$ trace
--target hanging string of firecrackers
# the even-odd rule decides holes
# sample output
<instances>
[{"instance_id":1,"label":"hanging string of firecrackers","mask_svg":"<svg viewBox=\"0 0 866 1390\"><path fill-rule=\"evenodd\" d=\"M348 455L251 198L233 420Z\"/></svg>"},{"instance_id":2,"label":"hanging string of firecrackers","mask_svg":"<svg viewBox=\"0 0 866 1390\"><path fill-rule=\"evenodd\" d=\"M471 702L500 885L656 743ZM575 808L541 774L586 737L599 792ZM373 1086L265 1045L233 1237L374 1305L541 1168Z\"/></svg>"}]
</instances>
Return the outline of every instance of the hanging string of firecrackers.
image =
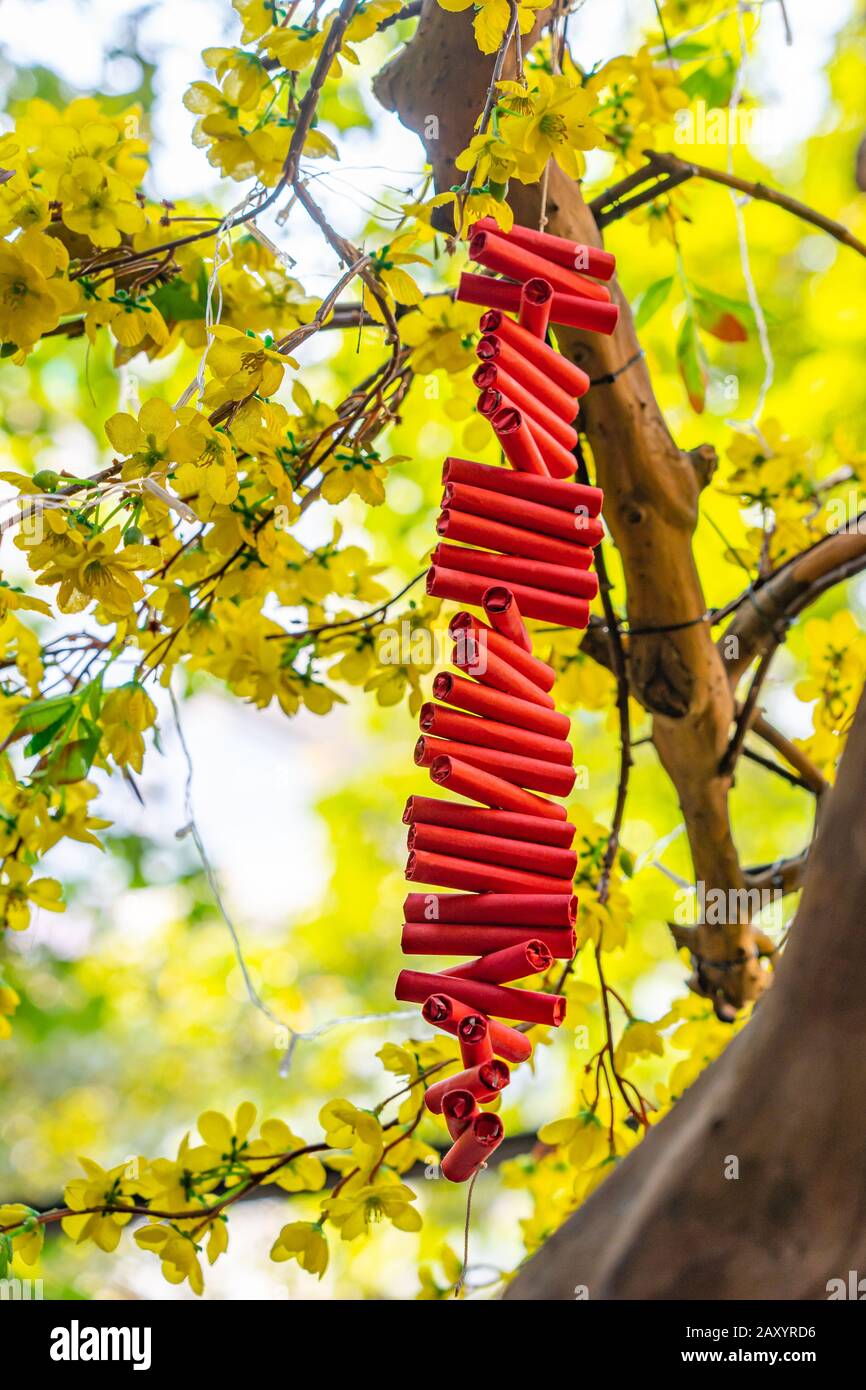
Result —
<instances>
[{"instance_id":1,"label":"hanging string of firecrackers","mask_svg":"<svg viewBox=\"0 0 866 1390\"><path fill-rule=\"evenodd\" d=\"M561 803L575 783L569 719L553 707L554 668L534 655L524 618L585 629L599 580L591 570L592 552L602 537L601 490L573 482L578 398L589 389L589 377L546 342L549 323L610 334L619 314L605 285L616 267L611 254L520 226L503 235L491 219L484 219L472 228L468 253L476 263L504 278L464 272L456 298L483 307L474 381L480 392L478 408L492 426L511 469L449 457L443 469L444 494L427 586L429 595L474 607L484 618L463 610L450 619L454 672L435 675L432 701L422 706L415 760L440 790L463 801L411 796L402 817L408 826L408 881L454 892L410 892L405 901L402 946L405 955L472 957L437 973L406 969L397 977L396 999L421 1004L423 1019L457 1037L464 1069L427 1089L425 1106L445 1118L453 1143L440 1164L443 1176L456 1183L470 1179L503 1139L502 1119L480 1107L495 1100L510 1079L509 1067L530 1057L531 1041L514 1023L560 1026L565 1016L565 997L513 985L549 971L554 959L572 959L576 945L575 832Z\"/></svg>"}]
</instances>

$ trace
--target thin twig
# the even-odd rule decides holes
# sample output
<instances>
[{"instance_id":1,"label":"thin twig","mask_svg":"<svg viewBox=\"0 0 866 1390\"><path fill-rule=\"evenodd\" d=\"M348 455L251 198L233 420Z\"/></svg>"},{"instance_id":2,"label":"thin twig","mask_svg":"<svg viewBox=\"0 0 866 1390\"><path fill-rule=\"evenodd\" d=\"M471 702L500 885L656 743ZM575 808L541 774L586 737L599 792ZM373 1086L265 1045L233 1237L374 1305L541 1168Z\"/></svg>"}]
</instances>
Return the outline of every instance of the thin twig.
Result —
<instances>
[{"instance_id":1,"label":"thin twig","mask_svg":"<svg viewBox=\"0 0 866 1390\"><path fill-rule=\"evenodd\" d=\"M745 700L737 718L733 734L719 764L718 773L720 777L726 777L731 775L743 746L756 705L757 699L778 645L775 641L761 656Z\"/></svg>"},{"instance_id":2,"label":"thin twig","mask_svg":"<svg viewBox=\"0 0 866 1390\"><path fill-rule=\"evenodd\" d=\"M473 1174L468 1186L464 1232L464 1240L463 1263L460 1274L454 1286L454 1297L459 1298L465 1285L469 1264L469 1246L471 1222L471 1214L473 1193L476 1182L485 1165L483 1163Z\"/></svg>"}]
</instances>

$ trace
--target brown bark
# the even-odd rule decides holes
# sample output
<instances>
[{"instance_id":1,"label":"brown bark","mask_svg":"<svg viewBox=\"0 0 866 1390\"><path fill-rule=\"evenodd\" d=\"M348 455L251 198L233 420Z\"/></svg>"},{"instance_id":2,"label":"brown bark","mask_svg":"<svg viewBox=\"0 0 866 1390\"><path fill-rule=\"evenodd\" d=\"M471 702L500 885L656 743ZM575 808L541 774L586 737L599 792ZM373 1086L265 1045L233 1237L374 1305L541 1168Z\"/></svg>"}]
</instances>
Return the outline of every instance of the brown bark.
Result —
<instances>
[{"instance_id":1,"label":"brown bark","mask_svg":"<svg viewBox=\"0 0 866 1390\"><path fill-rule=\"evenodd\" d=\"M686 823L696 879L726 892L743 887L743 877L727 811L731 776L719 775L734 712L733 688L707 624L699 620L707 608L692 549L699 494L715 462L711 449L684 452L674 443L654 396L627 301L614 283L622 317L612 337L561 330L559 346L595 378L605 377L636 359L609 384L598 384L584 401L581 417L606 498L605 516L624 564L628 620L633 628L681 628L638 634L629 641L629 679L632 691L653 716L653 738L660 757L675 786ZM493 61L476 52L469 15L444 12L433 0L426 0L415 37L381 72L374 86L379 100L423 139L440 191L460 181L453 159L467 145L484 100ZM723 926L701 924L695 944L701 964L695 983L715 1000L722 1017L761 993L767 978L756 955L751 926L737 921ZM578 187L551 162L547 202L547 231L599 245L598 230ZM510 196L518 221L537 226L541 215L541 188L513 184Z\"/></svg>"},{"instance_id":2,"label":"brown bark","mask_svg":"<svg viewBox=\"0 0 866 1390\"><path fill-rule=\"evenodd\" d=\"M866 699L862 697L848 745L810 860L802 901L776 981L748 1026L641 1145L523 1269L506 1295L518 1299L571 1299L577 1284L587 1284L591 1299L823 1299L829 1279L866 1272L866 1107L866 945L862 907L866 894L866 808L863 797L863 768L866 761ZM732 1156L738 1160L739 1177L725 1177Z\"/></svg>"}]
</instances>

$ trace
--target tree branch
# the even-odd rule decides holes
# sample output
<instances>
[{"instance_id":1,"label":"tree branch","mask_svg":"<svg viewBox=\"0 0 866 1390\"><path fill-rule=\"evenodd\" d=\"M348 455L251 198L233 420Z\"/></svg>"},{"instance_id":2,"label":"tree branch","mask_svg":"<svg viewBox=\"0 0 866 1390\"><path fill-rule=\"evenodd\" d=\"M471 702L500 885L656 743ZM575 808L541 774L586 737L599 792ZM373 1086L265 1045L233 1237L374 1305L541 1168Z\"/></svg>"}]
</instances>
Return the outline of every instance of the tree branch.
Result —
<instances>
[{"instance_id":1,"label":"tree branch","mask_svg":"<svg viewBox=\"0 0 866 1390\"><path fill-rule=\"evenodd\" d=\"M843 224L826 216L808 205L760 182L744 179L722 170L681 159L673 154L644 150L648 162L644 167L603 192L589 206L600 229L690 178L700 178L745 194L757 201L763 201L779 207L805 222L818 228L861 255L866 257L866 245ZM657 180L650 188L628 199L624 196L650 179Z\"/></svg>"},{"instance_id":2,"label":"tree branch","mask_svg":"<svg viewBox=\"0 0 866 1390\"><path fill-rule=\"evenodd\" d=\"M835 585L866 569L866 527L860 531L858 517L853 528L836 531L781 567L768 577L755 583L737 599L733 619L719 642L720 651L732 651L732 657L725 662L732 689L754 659L782 640L788 627L797 616Z\"/></svg>"}]
</instances>

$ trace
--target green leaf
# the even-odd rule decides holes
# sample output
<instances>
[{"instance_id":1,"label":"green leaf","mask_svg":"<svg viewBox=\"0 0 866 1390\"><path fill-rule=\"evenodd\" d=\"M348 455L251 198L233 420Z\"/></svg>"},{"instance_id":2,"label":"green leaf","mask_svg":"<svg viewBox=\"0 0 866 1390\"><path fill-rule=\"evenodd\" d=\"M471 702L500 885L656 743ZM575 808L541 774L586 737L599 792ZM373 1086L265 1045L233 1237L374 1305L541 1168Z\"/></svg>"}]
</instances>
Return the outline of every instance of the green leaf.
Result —
<instances>
[{"instance_id":1,"label":"green leaf","mask_svg":"<svg viewBox=\"0 0 866 1390\"><path fill-rule=\"evenodd\" d=\"M649 285L642 294L635 316L635 328L639 330L652 318L668 297L673 281L673 277L669 276L658 280Z\"/></svg>"},{"instance_id":2,"label":"green leaf","mask_svg":"<svg viewBox=\"0 0 866 1390\"><path fill-rule=\"evenodd\" d=\"M6 740L8 744L28 735L36 734L54 724L59 720L68 716L74 706L74 700L68 696L59 696L51 699L37 700L24 707L11 733Z\"/></svg>"},{"instance_id":3,"label":"green leaf","mask_svg":"<svg viewBox=\"0 0 866 1390\"><path fill-rule=\"evenodd\" d=\"M715 290L699 284L692 282L691 288L693 296L696 300L701 300L721 311L731 312L750 324L754 325L754 314L748 301L724 295Z\"/></svg>"},{"instance_id":4,"label":"green leaf","mask_svg":"<svg viewBox=\"0 0 866 1390\"><path fill-rule=\"evenodd\" d=\"M56 720L41 730L33 736L25 747L24 751L26 756L31 756L39 753L51 743L66 725L69 717L68 712L63 714Z\"/></svg>"},{"instance_id":5,"label":"green leaf","mask_svg":"<svg viewBox=\"0 0 866 1390\"><path fill-rule=\"evenodd\" d=\"M682 90L690 100L703 99L708 111L727 107L730 101L735 75L735 66L729 56L720 59L715 57L692 72L681 84Z\"/></svg>"},{"instance_id":6,"label":"green leaf","mask_svg":"<svg viewBox=\"0 0 866 1390\"><path fill-rule=\"evenodd\" d=\"M704 331L724 342L745 342L748 338L748 330L741 320L731 311L720 310L703 300L697 300L694 305L697 322Z\"/></svg>"},{"instance_id":7,"label":"green leaf","mask_svg":"<svg viewBox=\"0 0 866 1390\"><path fill-rule=\"evenodd\" d=\"M175 322L195 320L203 320L205 316L208 277L202 265L196 280L192 282L187 281L178 277L159 289L150 296L152 302L166 320Z\"/></svg>"},{"instance_id":8,"label":"green leaf","mask_svg":"<svg viewBox=\"0 0 866 1390\"><path fill-rule=\"evenodd\" d=\"M696 321L688 312L683 321L678 337L676 351L678 365L691 404L696 413L700 414L704 411L707 379L708 373L698 337Z\"/></svg>"},{"instance_id":9,"label":"green leaf","mask_svg":"<svg viewBox=\"0 0 866 1390\"><path fill-rule=\"evenodd\" d=\"M671 45L670 52L671 56L684 60L694 59L708 52L709 50L707 45L694 40L684 40L679 43L675 42Z\"/></svg>"},{"instance_id":10,"label":"green leaf","mask_svg":"<svg viewBox=\"0 0 866 1390\"><path fill-rule=\"evenodd\" d=\"M38 763L35 772L58 786L73 784L82 780L88 775L99 748L102 732L99 726L82 717L78 726L79 737L72 739L53 754L49 754Z\"/></svg>"},{"instance_id":11,"label":"green leaf","mask_svg":"<svg viewBox=\"0 0 866 1390\"><path fill-rule=\"evenodd\" d=\"M48 758L37 766L37 773L47 775L51 782L57 785L69 785L83 780L88 775L98 748L99 739L84 738L73 740L66 744L56 758Z\"/></svg>"}]
</instances>

